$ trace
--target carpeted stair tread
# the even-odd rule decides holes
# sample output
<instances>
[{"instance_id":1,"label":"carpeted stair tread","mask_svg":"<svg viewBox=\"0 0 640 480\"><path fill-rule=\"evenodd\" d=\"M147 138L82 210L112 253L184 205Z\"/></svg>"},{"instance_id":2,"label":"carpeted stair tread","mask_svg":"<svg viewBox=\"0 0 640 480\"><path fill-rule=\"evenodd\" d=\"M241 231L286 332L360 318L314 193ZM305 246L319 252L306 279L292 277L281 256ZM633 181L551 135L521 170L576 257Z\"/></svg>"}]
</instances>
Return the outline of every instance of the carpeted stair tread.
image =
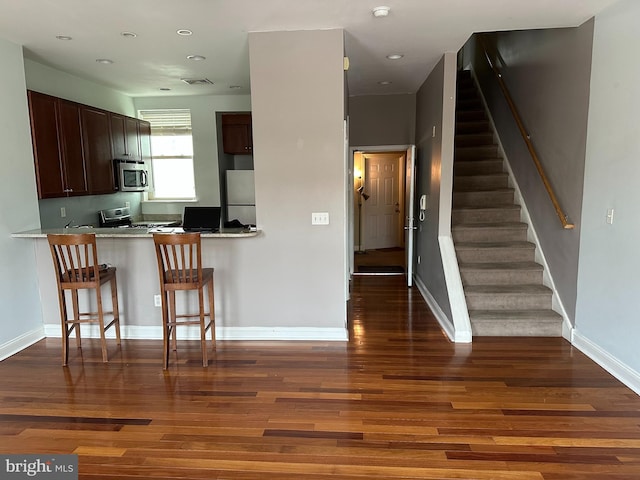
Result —
<instances>
[{"instance_id":1,"label":"carpeted stair tread","mask_svg":"<svg viewBox=\"0 0 640 480\"><path fill-rule=\"evenodd\" d=\"M475 262L469 262L465 263L460 263L458 267L462 270L529 270L542 271L543 267L539 264L535 262L490 262L485 263Z\"/></svg>"},{"instance_id":2,"label":"carpeted stair tread","mask_svg":"<svg viewBox=\"0 0 640 480\"><path fill-rule=\"evenodd\" d=\"M547 309L532 309L528 310L469 310L469 316L475 320L494 320L498 319L503 320L525 320L529 321L546 320L562 321L562 316L553 310Z\"/></svg>"},{"instance_id":3,"label":"carpeted stair tread","mask_svg":"<svg viewBox=\"0 0 640 480\"><path fill-rule=\"evenodd\" d=\"M476 285L464 287L467 294L495 294L507 296L512 295L519 295L525 293L529 295L545 295L553 293L549 288L543 285L535 284L525 284L523 285Z\"/></svg>"}]
</instances>

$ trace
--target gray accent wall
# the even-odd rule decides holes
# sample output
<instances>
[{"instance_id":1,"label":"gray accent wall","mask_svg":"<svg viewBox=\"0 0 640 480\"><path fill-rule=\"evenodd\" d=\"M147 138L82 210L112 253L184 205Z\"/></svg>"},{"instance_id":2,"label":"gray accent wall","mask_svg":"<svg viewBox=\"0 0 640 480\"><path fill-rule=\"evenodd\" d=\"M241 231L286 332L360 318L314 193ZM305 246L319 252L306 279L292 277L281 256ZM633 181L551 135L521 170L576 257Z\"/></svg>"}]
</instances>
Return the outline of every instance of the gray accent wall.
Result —
<instances>
[{"instance_id":1,"label":"gray accent wall","mask_svg":"<svg viewBox=\"0 0 640 480\"><path fill-rule=\"evenodd\" d=\"M449 321L453 323L439 240L441 221L448 222L450 232L450 199L449 203L449 216L442 219L441 198L443 159L443 129L449 129L447 139L453 141L453 119L446 120L445 90L447 81L455 83L455 78L447 78L445 65L446 61L455 61L455 57L443 57L419 89L416 100L416 142L417 153L416 164L416 200L423 194L428 196L428 207L425 213L424 221L417 220L415 255L420 257L420 262L415 269L416 278L422 282ZM452 157L443 165L452 170ZM448 191L442 193L451 196L451 185L449 180ZM432 136L434 126L436 134Z\"/></svg>"},{"instance_id":2,"label":"gray accent wall","mask_svg":"<svg viewBox=\"0 0 640 480\"><path fill-rule=\"evenodd\" d=\"M576 28L521 31L497 33L485 38L499 53L502 75L533 143L561 207L575 225L574 231L563 228L501 91L480 47L473 56L473 69L479 81L508 160L524 199L560 298L571 322L575 321L579 248L581 231L582 197L586 144L593 30L593 19Z\"/></svg>"},{"instance_id":3,"label":"gray accent wall","mask_svg":"<svg viewBox=\"0 0 640 480\"><path fill-rule=\"evenodd\" d=\"M350 97L348 105L350 125L349 144L355 146L402 145L415 144L416 94L407 94L405 95L375 95Z\"/></svg>"},{"instance_id":4,"label":"gray accent wall","mask_svg":"<svg viewBox=\"0 0 640 480\"><path fill-rule=\"evenodd\" d=\"M41 303L40 302L35 254L32 242L11 238L12 233L39 227L38 209L31 143L22 48L0 38L0 64L3 68L0 93L0 142L3 151L0 160L0 261L3 273L0 277L0 303L2 310L0 317L0 358L10 354L43 336Z\"/></svg>"},{"instance_id":5,"label":"gray accent wall","mask_svg":"<svg viewBox=\"0 0 640 480\"><path fill-rule=\"evenodd\" d=\"M640 68L636 59L637 47L640 43L640 30L637 25L640 14L640 3L635 0L626 0L618 2L597 16L595 22L591 92L584 186L584 199L581 220L580 258L576 315L576 334L611 364L617 362L625 367L619 369L636 376L636 392L640 392L640 350L637 345L640 334L639 312L640 308L640 255L638 251L640 240L640 123L638 116L640 101ZM613 225L605 222L609 207L615 209Z\"/></svg>"}]
</instances>

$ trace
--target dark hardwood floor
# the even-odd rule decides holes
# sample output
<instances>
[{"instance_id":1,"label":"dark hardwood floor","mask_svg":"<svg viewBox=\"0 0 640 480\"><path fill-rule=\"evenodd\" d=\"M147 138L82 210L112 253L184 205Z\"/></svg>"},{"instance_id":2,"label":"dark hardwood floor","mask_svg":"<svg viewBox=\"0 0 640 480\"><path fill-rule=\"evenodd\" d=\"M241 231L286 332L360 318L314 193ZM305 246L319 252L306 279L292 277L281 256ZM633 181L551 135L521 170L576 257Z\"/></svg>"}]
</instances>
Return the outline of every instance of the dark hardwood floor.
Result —
<instances>
[{"instance_id":1,"label":"dark hardwood floor","mask_svg":"<svg viewBox=\"0 0 640 480\"><path fill-rule=\"evenodd\" d=\"M99 342L85 338L82 352L72 348L68 369L61 367L60 339L47 339L0 363L0 453L78 453L80 479L273 479L280 480L359 479L446 479L591 480L640 478L640 398L560 338L477 338L472 345L453 345L445 337L417 291L404 288L404 277L355 277L349 309L351 342L253 342L219 341L208 368L202 368L198 342L180 342L166 373L162 369L162 341L124 340L121 348L109 342L109 364L102 364Z\"/></svg>"}]
</instances>

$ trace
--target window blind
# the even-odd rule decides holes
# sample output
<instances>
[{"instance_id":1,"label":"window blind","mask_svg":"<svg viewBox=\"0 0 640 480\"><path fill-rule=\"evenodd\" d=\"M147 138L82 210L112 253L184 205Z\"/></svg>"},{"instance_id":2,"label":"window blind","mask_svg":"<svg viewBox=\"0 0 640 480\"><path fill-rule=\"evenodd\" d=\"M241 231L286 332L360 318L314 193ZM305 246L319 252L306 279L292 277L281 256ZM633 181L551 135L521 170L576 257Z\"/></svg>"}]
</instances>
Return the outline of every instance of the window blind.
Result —
<instances>
[{"instance_id":1,"label":"window blind","mask_svg":"<svg viewBox=\"0 0 640 480\"><path fill-rule=\"evenodd\" d=\"M182 135L191 134L191 117L189 109L159 109L155 110L139 110L139 118L149 122L151 126L151 131L152 135Z\"/></svg>"}]
</instances>

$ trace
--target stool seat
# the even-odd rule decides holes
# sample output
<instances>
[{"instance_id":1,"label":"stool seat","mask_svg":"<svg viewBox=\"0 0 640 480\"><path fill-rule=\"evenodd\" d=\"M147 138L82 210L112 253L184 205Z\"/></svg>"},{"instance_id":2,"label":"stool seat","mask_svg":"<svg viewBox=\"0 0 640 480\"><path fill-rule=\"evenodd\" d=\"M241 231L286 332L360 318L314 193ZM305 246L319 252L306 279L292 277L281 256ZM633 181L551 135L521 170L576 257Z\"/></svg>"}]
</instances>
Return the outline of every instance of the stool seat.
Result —
<instances>
[{"instance_id":1,"label":"stool seat","mask_svg":"<svg viewBox=\"0 0 640 480\"><path fill-rule=\"evenodd\" d=\"M168 369L170 343L177 351L176 327L186 325L198 325L200 329L200 335L202 358L202 363L204 367L208 366L208 357L206 341L206 332L210 329L212 343L215 350L215 316L214 293L214 268L202 268L201 251L201 240L200 233L154 233L153 236L158 267L162 303L164 360L163 368ZM176 310L176 291L197 290L198 298L198 313L184 313L178 314ZM205 308L204 293L207 289L208 305L208 313Z\"/></svg>"},{"instance_id":2,"label":"stool seat","mask_svg":"<svg viewBox=\"0 0 640 480\"><path fill-rule=\"evenodd\" d=\"M81 324L95 324L99 326L103 362L108 362L105 332L108 328L114 327L117 345L121 344L117 291L116 268L99 264L97 260L96 234L88 233L86 234L51 234L47 235L56 275L62 329L63 349L63 366L68 365L69 341L70 333L75 332L77 348L81 348ZM78 294L80 290L95 291L96 304L95 311L81 312ZM102 299L101 288L106 283L110 284L112 307L112 311L104 311ZM69 315L67 304L67 292L70 293L73 316ZM112 320L105 325L105 316L111 316Z\"/></svg>"}]
</instances>

